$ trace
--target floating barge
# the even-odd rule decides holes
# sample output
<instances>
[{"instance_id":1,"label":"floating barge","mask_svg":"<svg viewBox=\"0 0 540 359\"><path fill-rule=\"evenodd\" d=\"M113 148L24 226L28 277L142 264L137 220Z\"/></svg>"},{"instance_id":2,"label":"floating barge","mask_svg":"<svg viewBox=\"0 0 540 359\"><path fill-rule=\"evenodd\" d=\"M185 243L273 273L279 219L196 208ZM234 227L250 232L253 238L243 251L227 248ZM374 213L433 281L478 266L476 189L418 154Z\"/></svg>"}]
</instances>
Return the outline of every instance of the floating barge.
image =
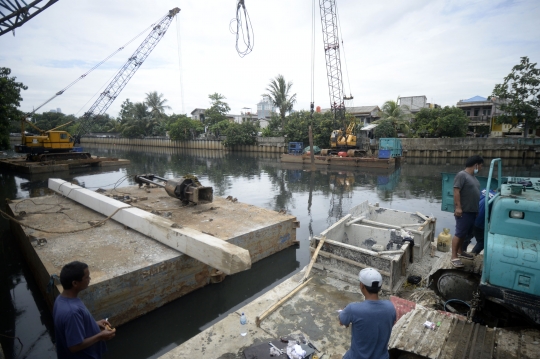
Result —
<instances>
[{"instance_id":1,"label":"floating barge","mask_svg":"<svg viewBox=\"0 0 540 359\"><path fill-rule=\"evenodd\" d=\"M193 258L172 247L176 236L189 236L205 241L212 241L248 252L248 261L255 262L290 246L296 243L296 229L300 225L294 216L279 213L215 196L213 203L183 206L179 200L168 196L162 188L128 187L107 191L99 190L105 199L99 206L109 205L108 201L126 206L103 224L97 224L107 217L66 197L80 196L77 187L66 182L60 184L63 196L58 195L11 201L7 206L7 212L17 220L10 220L11 228L41 291L50 309L62 289L58 282L50 282L51 276L58 275L63 265L76 259L89 264L92 280L88 289L81 293L81 298L95 318L107 318L116 325L120 325L208 284L222 281L226 275L223 271ZM146 213L143 219L150 221L147 230L158 233L174 233L168 246L114 220L119 220L135 211ZM61 180L51 179L48 187L58 191L54 184ZM193 245L184 252L191 253L199 249ZM212 256L204 251L199 256ZM141 223L133 223L134 228ZM32 229L20 224L29 225Z\"/></svg>"},{"instance_id":2,"label":"floating barge","mask_svg":"<svg viewBox=\"0 0 540 359\"><path fill-rule=\"evenodd\" d=\"M402 253L387 253L359 250L369 238L380 238L380 243L387 243L390 238L377 230L388 230L383 221L394 218L393 226L399 226L403 220L418 220L422 239L431 240L435 222L415 213L403 212L362 204L352 210L350 214L312 240L312 248L324 238L337 249L341 249L340 253L335 252L329 262L319 261L321 251L316 256L318 264L305 282L310 265L298 273L192 338L160 357L160 359L217 358L271 358L269 352L269 341L280 349L286 348L287 344L280 342L280 338L300 340L311 344L320 351L317 356L332 359L340 359L350 347L351 329L338 325L338 311L350 303L365 300L359 289L358 273L366 263L382 272L389 267L398 268L398 276L394 278L392 269L383 275L383 288L379 298L391 300L396 309L397 321L393 327L389 345L390 358L403 358L402 353L409 353L420 359L487 358L513 358L534 359L538 357L537 347L540 334L539 330L518 328L510 330L489 327L469 321L463 316L429 308L431 299L426 288L418 287L416 292L419 304L390 294L401 286L392 284L395 279L400 280L405 273L411 274L413 266L407 266L412 245L406 243L401 246ZM448 261L450 254L435 251L433 256L422 250L429 245L430 241L425 245L415 246L413 252L417 252L420 257L414 257L428 270L439 261ZM341 265L350 255L358 257L358 261L353 270L356 278L353 284L349 270ZM244 337L240 336L239 321L241 312L247 315L248 334ZM360 221L351 218L359 215L367 216L372 215L362 226L373 225L373 235L366 229L358 228ZM341 267L343 280L331 275L337 271L327 271L326 266ZM427 328L425 322L438 323L435 329ZM346 232L350 243L343 243ZM376 225L372 224L375 220L381 221ZM252 355L256 350L257 356Z\"/></svg>"},{"instance_id":3,"label":"floating barge","mask_svg":"<svg viewBox=\"0 0 540 359\"><path fill-rule=\"evenodd\" d=\"M8 170L26 174L56 173L70 170L71 169L86 167L105 167L129 165L130 161L126 159L122 159L107 157L92 156L90 159L82 159L62 160L35 162L26 161L26 157L18 157L4 158L0 159L0 169Z\"/></svg>"},{"instance_id":4,"label":"floating barge","mask_svg":"<svg viewBox=\"0 0 540 359\"><path fill-rule=\"evenodd\" d=\"M328 156L314 155L315 159L314 164L318 166L364 167L373 168L381 168L388 169L395 168L396 164L401 159L392 157L383 159L370 157L350 157ZM291 154L282 154L280 158L282 163L299 163L307 165L311 165L311 156L308 154L299 155Z\"/></svg>"}]
</instances>

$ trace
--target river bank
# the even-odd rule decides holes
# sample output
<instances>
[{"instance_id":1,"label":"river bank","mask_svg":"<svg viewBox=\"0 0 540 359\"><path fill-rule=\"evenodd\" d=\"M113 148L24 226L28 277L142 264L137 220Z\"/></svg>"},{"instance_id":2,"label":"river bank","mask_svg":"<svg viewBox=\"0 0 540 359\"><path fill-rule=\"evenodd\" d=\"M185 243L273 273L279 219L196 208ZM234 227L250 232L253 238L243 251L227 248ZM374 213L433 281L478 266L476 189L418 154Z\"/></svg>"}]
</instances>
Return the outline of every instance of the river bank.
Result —
<instances>
[{"instance_id":1,"label":"river bank","mask_svg":"<svg viewBox=\"0 0 540 359\"><path fill-rule=\"evenodd\" d=\"M527 160L540 160L540 138L511 138L505 137L503 138L402 138L403 158L435 158L448 159L465 158L477 154L490 158L520 159ZM256 137L256 145L244 145L227 148L223 145L222 140L211 140L205 139L186 141L174 141L164 137L134 139L111 137L87 137L81 139L81 146L120 145L124 146L170 148L214 150L222 151L243 152L287 153L288 147L288 140L283 137ZM376 158L378 154L378 140L372 140L371 147ZM9 137L12 145L20 142L20 137Z\"/></svg>"}]
</instances>

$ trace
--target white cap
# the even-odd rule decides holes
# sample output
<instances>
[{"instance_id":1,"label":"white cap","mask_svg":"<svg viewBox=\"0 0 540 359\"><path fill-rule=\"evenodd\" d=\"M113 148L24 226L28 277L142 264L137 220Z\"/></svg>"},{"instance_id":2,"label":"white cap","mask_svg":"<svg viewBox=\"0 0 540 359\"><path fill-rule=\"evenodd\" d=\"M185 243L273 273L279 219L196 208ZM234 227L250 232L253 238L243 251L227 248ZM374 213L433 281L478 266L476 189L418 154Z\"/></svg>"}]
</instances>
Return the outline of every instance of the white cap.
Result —
<instances>
[{"instance_id":1,"label":"white cap","mask_svg":"<svg viewBox=\"0 0 540 359\"><path fill-rule=\"evenodd\" d=\"M376 270L373 268L365 268L359 272L359 279L361 283L368 287L373 287L378 288L382 287L382 277L380 273Z\"/></svg>"}]
</instances>

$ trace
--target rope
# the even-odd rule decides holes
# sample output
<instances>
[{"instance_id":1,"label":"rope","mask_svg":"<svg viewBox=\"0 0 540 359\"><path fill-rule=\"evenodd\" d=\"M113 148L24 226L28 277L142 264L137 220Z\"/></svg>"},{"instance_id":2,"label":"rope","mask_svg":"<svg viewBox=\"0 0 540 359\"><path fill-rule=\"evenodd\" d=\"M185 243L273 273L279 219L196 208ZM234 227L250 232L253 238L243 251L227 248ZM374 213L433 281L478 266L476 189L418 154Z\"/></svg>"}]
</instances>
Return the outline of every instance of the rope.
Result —
<instances>
[{"instance_id":1,"label":"rope","mask_svg":"<svg viewBox=\"0 0 540 359\"><path fill-rule=\"evenodd\" d=\"M236 35L236 49L238 54L241 58L245 56L250 53L253 49L254 45L254 32L251 23L251 21L245 6L245 0L238 0L236 8L236 17L231 20L229 25L229 29L232 33ZM240 51L239 44L240 32L242 35L242 40L246 49ZM243 27L242 12L245 20L245 27ZM232 28L235 21L236 23L236 31Z\"/></svg>"},{"instance_id":2,"label":"rope","mask_svg":"<svg viewBox=\"0 0 540 359\"><path fill-rule=\"evenodd\" d=\"M79 229L68 231L51 231L42 229L26 224L11 216L4 211L0 210L0 214L3 218L8 219L24 227L32 229L43 233L54 234L65 234L76 233L84 231L100 226L110 219L118 212L124 209L132 208L135 206L128 206L126 207L119 208L115 211L109 216L103 220L99 221L95 224L90 226L90 227Z\"/></svg>"},{"instance_id":3,"label":"rope","mask_svg":"<svg viewBox=\"0 0 540 359\"><path fill-rule=\"evenodd\" d=\"M310 114L311 124L313 124L314 101L314 71L315 65L315 0L312 0L312 13L311 46L311 95L310 110Z\"/></svg>"}]
</instances>

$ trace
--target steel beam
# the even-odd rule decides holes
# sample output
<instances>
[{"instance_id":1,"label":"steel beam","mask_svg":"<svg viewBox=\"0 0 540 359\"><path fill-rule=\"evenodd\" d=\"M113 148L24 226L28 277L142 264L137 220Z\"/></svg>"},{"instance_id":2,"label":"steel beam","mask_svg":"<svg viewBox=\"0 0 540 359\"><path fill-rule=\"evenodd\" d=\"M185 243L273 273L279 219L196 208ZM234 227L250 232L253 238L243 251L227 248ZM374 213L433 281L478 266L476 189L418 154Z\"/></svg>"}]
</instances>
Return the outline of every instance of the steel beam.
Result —
<instances>
[{"instance_id":1,"label":"steel beam","mask_svg":"<svg viewBox=\"0 0 540 359\"><path fill-rule=\"evenodd\" d=\"M178 251L196 259L229 275L249 269L252 265L249 251L226 241L190 228L173 228L174 222L97 193L60 179L49 178L48 185L50 189L87 207L104 215L109 216L122 207L112 218L118 222L160 242Z\"/></svg>"}]
</instances>

